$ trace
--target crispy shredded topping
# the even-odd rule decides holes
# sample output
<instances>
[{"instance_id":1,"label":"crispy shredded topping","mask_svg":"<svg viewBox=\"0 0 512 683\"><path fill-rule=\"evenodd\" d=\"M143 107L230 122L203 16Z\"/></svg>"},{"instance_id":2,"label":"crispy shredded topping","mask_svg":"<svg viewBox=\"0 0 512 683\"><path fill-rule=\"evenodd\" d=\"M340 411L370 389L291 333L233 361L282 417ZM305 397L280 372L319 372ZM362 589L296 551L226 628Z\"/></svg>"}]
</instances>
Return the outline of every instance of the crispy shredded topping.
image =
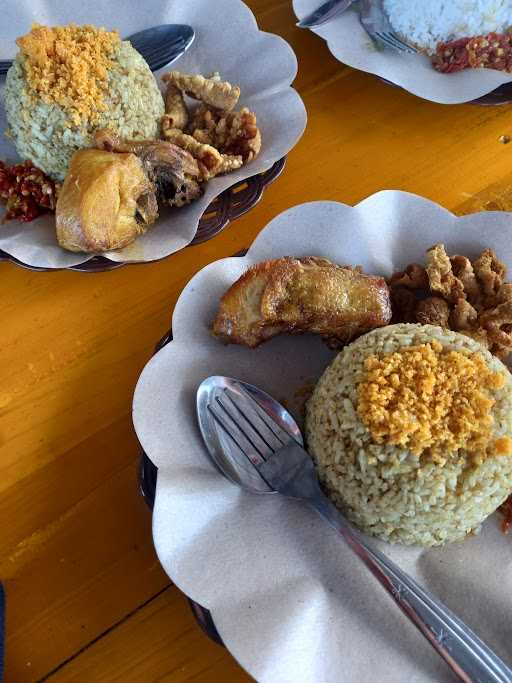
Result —
<instances>
[{"instance_id":1,"label":"crispy shredded topping","mask_svg":"<svg viewBox=\"0 0 512 683\"><path fill-rule=\"evenodd\" d=\"M365 361L366 375L358 387L358 414L376 442L401 446L418 456L423 455L443 467L449 456L463 449L474 464L480 464L485 457L492 455L512 455L512 441L509 437L491 438L494 421L491 412L495 402L490 392L503 388L505 381L504 374L490 371L482 355L445 349L437 340L428 343L404 348L382 357L370 356Z\"/></svg>"},{"instance_id":2,"label":"crispy shredded topping","mask_svg":"<svg viewBox=\"0 0 512 683\"><path fill-rule=\"evenodd\" d=\"M78 26L74 24L58 27L48 27L33 23L30 33L15 40L24 58L24 69L29 88L39 97L49 104L55 103L68 113L70 124L78 126L85 120L96 122L101 112L108 108L103 99L107 88L108 72L112 65L111 56L121 41L117 31L110 31L90 25Z\"/></svg>"}]
</instances>

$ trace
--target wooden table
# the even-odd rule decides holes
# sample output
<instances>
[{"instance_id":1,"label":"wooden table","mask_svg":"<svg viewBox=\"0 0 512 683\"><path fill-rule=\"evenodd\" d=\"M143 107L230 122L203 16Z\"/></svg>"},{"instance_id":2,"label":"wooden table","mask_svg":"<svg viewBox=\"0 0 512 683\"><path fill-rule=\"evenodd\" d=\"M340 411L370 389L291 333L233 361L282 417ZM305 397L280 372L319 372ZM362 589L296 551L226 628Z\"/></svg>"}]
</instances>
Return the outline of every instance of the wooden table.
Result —
<instances>
[{"instance_id":1,"label":"wooden table","mask_svg":"<svg viewBox=\"0 0 512 683\"><path fill-rule=\"evenodd\" d=\"M294 47L300 64L296 85L310 114L307 132L290 155L283 175L266 192L261 204L210 242L184 250L162 262L93 275L69 272L35 273L10 265L1 265L0 502L0 573L8 594L6 683L85 681L160 682L250 680L224 649L210 642L196 626L185 598L174 588L160 567L152 546L150 513L138 493L137 474L139 448L131 423L131 402L135 383L155 344L169 326L173 307L185 283L204 265L248 246L266 223L281 211L300 202L319 199L339 200L351 204L384 187L419 193L457 212L491 207L508 197L512 175L512 146L500 142L500 135L512 135L511 107L445 106L428 103L336 62L321 39L295 27L290 0L249 0L262 29L282 35Z\"/></svg>"}]
</instances>

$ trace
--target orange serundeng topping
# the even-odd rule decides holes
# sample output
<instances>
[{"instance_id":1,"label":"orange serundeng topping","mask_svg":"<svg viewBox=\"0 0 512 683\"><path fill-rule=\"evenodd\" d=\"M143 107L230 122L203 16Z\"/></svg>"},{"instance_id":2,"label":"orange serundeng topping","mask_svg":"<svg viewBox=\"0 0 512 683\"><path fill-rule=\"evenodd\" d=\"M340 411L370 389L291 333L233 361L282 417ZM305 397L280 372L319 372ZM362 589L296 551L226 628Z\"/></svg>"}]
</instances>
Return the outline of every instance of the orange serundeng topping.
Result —
<instances>
[{"instance_id":1,"label":"orange serundeng topping","mask_svg":"<svg viewBox=\"0 0 512 683\"><path fill-rule=\"evenodd\" d=\"M33 24L30 33L15 40L25 58L23 64L28 85L31 90L48 104L55 103L68 113L70 124L77 126L84 121L96 122L100 113L107 108L104 98L108 82L108 71L112 65L111 57L120 43L118 31L109 32L91 25L78 26L74 24L60 27L49 27Z\"/></svg>"},{"instance_id":2,"label":"orange serundeng topping","mask_svg":"<svg viewBox=\"0 0 512 683\"><path fill-rule=\"evenodd\" d=\"M474 464L480 464L487 455L512 454L512 441L508 436L492 440L493 418L491 412L495 402L490 392L504 387L505 377L501 372L492 372L480 354L445 349L435 340L428 343L404 348L382 357L370 356L365 361L366 378L358 385L358 414L376 442L402 446L418 456L422 454L428 455L433 462L444 465L448 456L462 449L469 453Z\"/></svg>"}]
</instances>

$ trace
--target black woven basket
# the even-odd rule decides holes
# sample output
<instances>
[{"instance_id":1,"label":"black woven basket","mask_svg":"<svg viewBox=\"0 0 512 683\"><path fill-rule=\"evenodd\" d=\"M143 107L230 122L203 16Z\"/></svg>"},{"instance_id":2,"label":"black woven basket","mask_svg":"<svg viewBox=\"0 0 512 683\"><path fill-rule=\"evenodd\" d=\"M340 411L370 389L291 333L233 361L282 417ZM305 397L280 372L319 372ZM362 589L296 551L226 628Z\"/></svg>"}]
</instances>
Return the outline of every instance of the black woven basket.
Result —
<instances>
[{"instance_id":1,"label":"black woven basket","mask_svg":"<svg viewBox=\"0 0 512 683\"><path fill-rule=\"evenodd\" d=\"M467 104L472 104L488 106L492 106L508 104L512 102L512 82L506 83L500 86L493 91L484 95L481 97L466 103ZM377 76L381 81L396 88L404 89L398 85L382 77Z\"/></svg>"},{"instance_id":2,"label":"black woven basket","mask_svg":"<svg viewBox=\"0 0 512 683\"><path fill-rule=\"evenodd\" d=\"M286 159L284 156L266 171L239 182L224 191L210 203L200 220L197 232L189 247L206 241L212 238L220 232L232 221L238 218L247 212L257 204L261 198L266 187L278 177L284 168ZM130 263L112 261L104 256L98 255L83 263L65 269L84 272L100 272L113 270L126 265L134 265ZM38 271L52 271L64 269L37 267L26 264L0 249L0 261L8 261L27 269Z\"/></svg>"},{"instance_id":3,"label":"black woven basket","mask_svg":"<svg viewBox=\"0 0 512 683\"><path fill-rule=\"evenodd\" d=\"M142 452L139 467L139 485L141 494L151 511L154 506L158 469L144 452ZM203 630L211 639L219 644L224 645L214 623L211 614L208 610L192 600L188 598L193 613L198 623ZM155 354L172 340L172 331L168 331L155 347Z\"/></svg>"}]
</instances>

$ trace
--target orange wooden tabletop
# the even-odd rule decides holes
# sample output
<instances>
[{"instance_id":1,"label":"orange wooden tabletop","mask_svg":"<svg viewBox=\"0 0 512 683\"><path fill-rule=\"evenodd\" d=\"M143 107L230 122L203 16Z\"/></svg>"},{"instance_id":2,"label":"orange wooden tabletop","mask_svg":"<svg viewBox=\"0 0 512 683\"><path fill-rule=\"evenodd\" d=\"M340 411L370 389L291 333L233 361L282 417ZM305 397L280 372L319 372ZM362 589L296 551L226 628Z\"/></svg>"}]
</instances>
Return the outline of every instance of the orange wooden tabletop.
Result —
<instances>
[{"instance_id":1,"label":"orange wooden tabletop","mask_svg":"<svg viewBox=\"0 0 512 683\"><path fill-rule=\"evenodd\" d=\"M290 0L249 0L262 29L282 35L295 49L300 66L295 84L306 104L309 120L305 135L289 156L283 175L267 190L260 204L210 242L184 250L160 263L127 267L106 274L35 273L7 264L1 264L0 503L0 573L7 595L6 683L81 681L165 682L248 681L248 677L224 649L210 642L196 626L185 598L178 593L160 567L152 546L150 513L138 493L137 474L139 447L131 424L131 402L135 383L155 344L168 329L174 304L185 283L205 264L247 247L269 220L288 207L308 200L333 199L352 204L383 188L402 189L424 195L459 213L494 206L512 195L512 145L500 142L501 135L512 135L512 107L446 106L429 103L340 64L331 56L325 43L313 34L295 27Z\"/></svg>"}]
</instances>

